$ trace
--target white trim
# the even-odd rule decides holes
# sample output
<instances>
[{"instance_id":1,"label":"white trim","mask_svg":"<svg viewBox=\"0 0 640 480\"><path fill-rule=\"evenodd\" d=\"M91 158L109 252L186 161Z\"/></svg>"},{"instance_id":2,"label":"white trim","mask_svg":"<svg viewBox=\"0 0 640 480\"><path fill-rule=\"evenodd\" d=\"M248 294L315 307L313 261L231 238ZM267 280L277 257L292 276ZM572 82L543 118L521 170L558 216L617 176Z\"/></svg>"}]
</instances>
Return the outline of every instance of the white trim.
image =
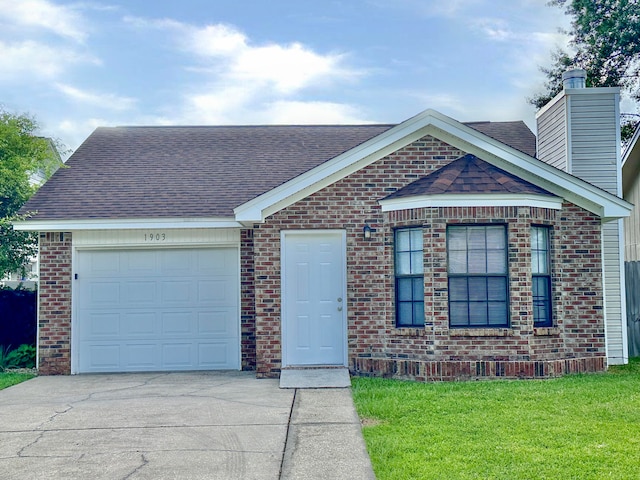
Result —
<instances>
[{"instance_id":1,"label":"white trim","mask_svg":"<svg viewBox=\"0 0 640 480\"><path fill-rule=\"evenodd\" d=\"M123 219L59 220L28 220L14 223L15 230L34 231L69 231L92 230L114 230L137 229L173 229L196 228L243 228L242 224L230 218L169 218L153 219Z\"/></svg>"},{"instance_id":2,"label":"white trim","mask_svg":"<svg viewBox=\"0 0 640 480\"><path fill-rule=\"evenodd\" d=\"M263 222L267 216L300 200L426 135L430 135L492 164L602 217L617 218L628 216L632 206L623 200L580 179L512 148L434 110L427 110L344 153L234 209L237 222Z\"/></svg>"},{"instance_id":3,"label":"white trim","mask_svg":"<svg viewBox=\"0 0 640 480\"><path fill-rule=\"evenodd\" d=\"M448 194L426 195L380 200L379 203L383 212L428 207L477 207L481 206L492 207L518 207L523 206L545 208L557 210L562 210L562 199L558 197L551 197L543 195L511 194L488 194Z\"/></svg>"},{"instance_id":4,"label":"white trim","mask_svg":"<svg viewBox=\"0 0 640 480\"><path fill-rule=\"evenodd\" d=\"M287 294L287 290L285 287L286 255L285 248L285 239L287 236L306 235L339 234L341 243L342 278L343 318L342 332L343 334L343 366L348 367L348 319L347 282L347 259L346 255L347 245L346 230L336 229L310 229L308 230L281 230L280 235L280 262L281 266L280 277L280 307L281 329L280 335L281 345L281 367L284 368L294 365L288 363L287 350L288 346L287 337L287 328L285 328L285 305Z\"/></svg>"},{"instance_id":5,"label":"white trim","mask_svg":"<svg viewBox=\"0 0 640 480\"><path fill-rule=\"evenodd\" d=\"M627 321L626 296L626 281L625 260L625 248L624 225L624 220L618 220L619 250L620 285L621 299L621 312L623 352L623 364L629 364L628 334Z\"/></svg>"}]
</instances>

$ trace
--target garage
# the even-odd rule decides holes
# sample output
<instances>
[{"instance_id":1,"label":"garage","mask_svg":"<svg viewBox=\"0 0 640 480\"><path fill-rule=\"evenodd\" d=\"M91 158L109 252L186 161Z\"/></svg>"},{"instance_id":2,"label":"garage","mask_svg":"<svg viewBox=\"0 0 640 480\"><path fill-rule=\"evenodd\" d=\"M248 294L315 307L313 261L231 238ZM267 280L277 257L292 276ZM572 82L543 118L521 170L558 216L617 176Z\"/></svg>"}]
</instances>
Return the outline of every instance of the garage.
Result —
<instances>
[{"instance_id":1,"label":"garage","mask_svg":"<svg viewBox=\"0 0 640 480\"><path fill-rule=\"evenodd\" d=\"M228 247L171 248L89 249L76 251L73 286L75 300L73 329L76 347L73 355L76 373L240 369L238 248Z\"/></svg>"}]
</instances>

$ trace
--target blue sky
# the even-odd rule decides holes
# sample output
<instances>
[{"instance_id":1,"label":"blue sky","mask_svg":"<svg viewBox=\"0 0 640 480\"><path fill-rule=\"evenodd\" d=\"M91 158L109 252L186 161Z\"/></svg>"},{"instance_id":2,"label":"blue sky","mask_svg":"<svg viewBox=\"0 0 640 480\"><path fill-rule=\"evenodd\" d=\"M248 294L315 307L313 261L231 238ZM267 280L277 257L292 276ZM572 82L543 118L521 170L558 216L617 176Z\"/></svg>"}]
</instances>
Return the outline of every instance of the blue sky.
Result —
<instances>
[{"instance_id":1,"label":"blue sky","mask_svg":"<svg viewBox=\"0 0 640 480\"><path fill-rule=\"evenodd\" d=\"M58 138L73 150L98 126L133 125L398 123L430 107L461 121L486 120L524 120L533 129L535 112L526 99L542 89L544 78L537 67L550 63L550 51L566 45L567 38L558 32L560 27L568 28L568 19L558 8L546 6L546 0L182 0L74 1L54 0L0 0L0 102L8 111L32 113L43 127L43 134Z\"/></svg>"}]
</instances>

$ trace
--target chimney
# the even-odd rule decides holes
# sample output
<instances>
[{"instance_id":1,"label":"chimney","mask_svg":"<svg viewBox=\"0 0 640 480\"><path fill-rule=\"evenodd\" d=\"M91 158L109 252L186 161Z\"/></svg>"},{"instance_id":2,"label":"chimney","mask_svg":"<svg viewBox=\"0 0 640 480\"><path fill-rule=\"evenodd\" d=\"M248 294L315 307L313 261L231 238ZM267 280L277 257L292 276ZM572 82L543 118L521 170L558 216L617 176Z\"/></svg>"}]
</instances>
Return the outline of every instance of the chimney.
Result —
<instances>
[{"instance_id":1,"label":"chimney","mask_svg":"<svg viewBox=\"0 0 640 480\"><path fill-rule=\"evenodd\" d=\"M586 88L586 78L587 74L584 69L572 69L563 73L562 76L563 85L564 89L581 88Z\"/></svg>"},{"instance_id":2,"label":"chimney","mask_svg":"<svg viewBox=\"0 0 640 480\"><path fill-rule=\"evenodd\" d=\"M620 87L586 88L586 72L580 68L566 71L562 76L564 89L537 113L537 153L539 159L582 179L615 195L622 196L619 108ZM624 247L623 224L621 219L611 221L603 218L601 231L607 361L609 365L627 363L628 356L624 272L622 265L624 258Z\"/></svg>"}]
</instances>

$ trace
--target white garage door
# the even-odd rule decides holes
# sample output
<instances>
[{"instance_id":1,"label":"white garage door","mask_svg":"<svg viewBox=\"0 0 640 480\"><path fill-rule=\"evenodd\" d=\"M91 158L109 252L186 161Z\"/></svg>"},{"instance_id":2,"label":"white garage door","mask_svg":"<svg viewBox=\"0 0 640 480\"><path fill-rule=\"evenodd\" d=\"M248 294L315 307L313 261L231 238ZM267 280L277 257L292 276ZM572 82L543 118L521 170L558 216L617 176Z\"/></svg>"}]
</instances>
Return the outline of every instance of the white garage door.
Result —
<instances>
[{"instance_id":1,"label":"white garage door","mask_svg":"<svg viewBox=\"0 0 640 480\"><path fill-rule=\"evenodd\" d=\"M114 372L234 369L240 369L239 336L238 253L236 248L223 248L79 251L77 257L77 278L74 282L74 293L76 300L76 315L74 327L78 372Z\"/></svg>"}]
</instances>

